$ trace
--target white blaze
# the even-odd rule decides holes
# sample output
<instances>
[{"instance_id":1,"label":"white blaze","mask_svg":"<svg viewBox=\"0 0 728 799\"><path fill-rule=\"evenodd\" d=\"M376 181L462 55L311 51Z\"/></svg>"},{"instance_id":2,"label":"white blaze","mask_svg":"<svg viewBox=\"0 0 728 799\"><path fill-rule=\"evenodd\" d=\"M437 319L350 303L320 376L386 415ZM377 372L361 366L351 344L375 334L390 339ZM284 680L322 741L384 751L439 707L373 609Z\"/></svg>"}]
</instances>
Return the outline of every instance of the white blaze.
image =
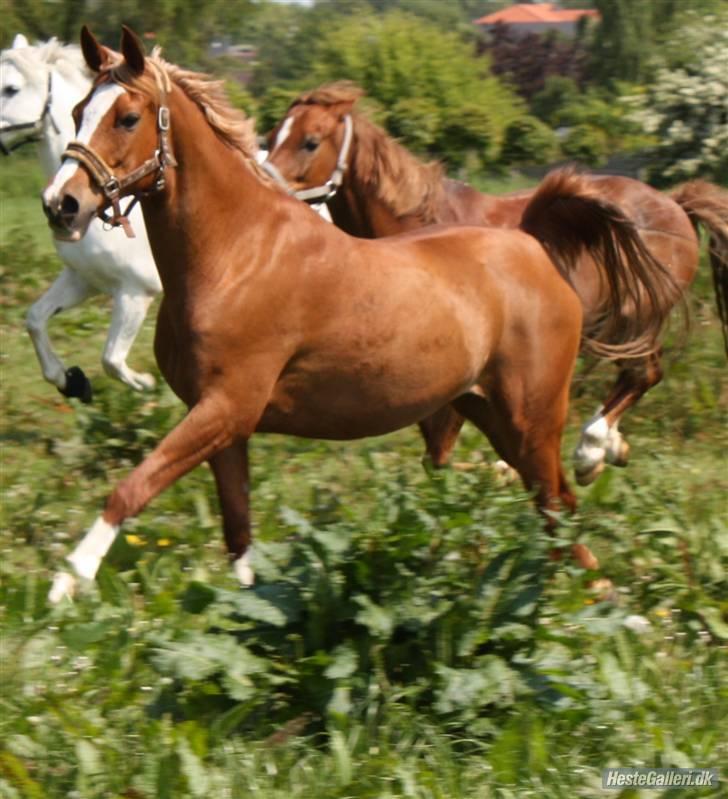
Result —
<instances>
[{"instance_id":1,"label":"white blaze","mask_svg":"<svg viewBox=\"0 0 728 799\"><path fill-rule=\"evenodd\" d=\"M285 119L280 128L271 151L271 155L283 144L290 134L293 124L293 118L289 116Z\"/></svg>"},{"instance_id":2,"label":"white blaze","mask_svg":"<svg viewBox=\"0 0 728 799\"><path fill-rule=\"evenodd\" d=\"M84 144L89 144L101 121L120 95L124 94L125 90L117 84L109 83L103 85L96 90L84 110L82 124L75 140ZM43 199L49 205L54 197L58 194L79 167L79 162L72 158L66 158L51 183L43 193Z\"/></svg>"}]
</instances>

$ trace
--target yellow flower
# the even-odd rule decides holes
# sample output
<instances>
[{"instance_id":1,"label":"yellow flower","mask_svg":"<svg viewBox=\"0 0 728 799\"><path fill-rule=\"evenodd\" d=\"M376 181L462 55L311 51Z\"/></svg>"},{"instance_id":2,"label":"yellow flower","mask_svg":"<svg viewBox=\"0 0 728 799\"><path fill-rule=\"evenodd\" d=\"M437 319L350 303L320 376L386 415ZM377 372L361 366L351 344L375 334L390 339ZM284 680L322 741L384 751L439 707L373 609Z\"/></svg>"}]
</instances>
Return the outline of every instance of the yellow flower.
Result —
<instances>
[{"instance_id":1,"label":"yellow flower","mask_svg":"<svg viewBox=\"0 0 728 799\"><path fill-rule=\"evenodd\" d=\"M161 539L157 539L157 546L162 547L166 547L171 545L171 540L167 538L159 538Z\"/></svg>"},{"instance_id":2,"label":"yellow flower","mask_svg":"<svg viewBox=\"0 0 728 799\"><path fill-rule=\"evenodd\" d=\"M127 534L125 537L126 541L130 546L139 547L144 546L144 541L138 536L134 534Z\"/></svg>"},{"instance_id":3,"label":"yellow flower","mask_svg":"<svg viewBox=\"0 0 728 799\"><path fill-rule=\"evenodd\" d=\"M656 615L662 618L668 617L670 614L668 610L663 608L658 608L655 612Z\"/></svg>"}]
</instances>

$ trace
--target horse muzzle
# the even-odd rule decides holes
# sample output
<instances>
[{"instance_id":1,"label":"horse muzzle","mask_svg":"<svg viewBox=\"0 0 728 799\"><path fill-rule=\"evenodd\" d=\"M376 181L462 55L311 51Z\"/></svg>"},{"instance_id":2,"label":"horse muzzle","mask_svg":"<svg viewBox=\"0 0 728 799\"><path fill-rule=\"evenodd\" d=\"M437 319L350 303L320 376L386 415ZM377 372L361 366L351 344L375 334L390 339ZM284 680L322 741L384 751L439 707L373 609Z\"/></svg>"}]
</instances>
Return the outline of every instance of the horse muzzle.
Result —
<instances>
[{"instance_id":1,"label":"horse muzzle","mask_svg":"<svg viewBox=\"0 0 728 799\"><path fill-rule=\"evenodd\" d=\"M78 241L84 236L96 212L95 208L83 209L77 198L69 193L50 195L47 191L42 194L42 206L52 232L55 238L64 241Z\"/></svg>"}]
</instances>

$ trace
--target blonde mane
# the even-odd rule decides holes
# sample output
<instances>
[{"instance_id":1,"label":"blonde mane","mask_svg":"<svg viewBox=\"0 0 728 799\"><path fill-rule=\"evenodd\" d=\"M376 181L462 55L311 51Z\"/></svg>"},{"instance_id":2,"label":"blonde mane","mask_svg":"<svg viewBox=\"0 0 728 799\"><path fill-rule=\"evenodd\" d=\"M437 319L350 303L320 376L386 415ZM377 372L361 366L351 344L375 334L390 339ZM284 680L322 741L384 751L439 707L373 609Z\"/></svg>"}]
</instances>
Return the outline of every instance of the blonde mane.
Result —
<instances>
[{"instance_id":1,"label":"blonde mane","mask_svg":"<svg viewBox=\"0 0 728 799\"><path fill-rule=\"evenodd\" d=\"M165 60L161 57L159 48L154 48L153 53L145 58L152 68L139 75L133 73L119 55L104 71L111 79L128 90L140 90L152 94L159 92L162 86L169 92L170 82L180 88L188 98L192 100L203 113L208 123L219 138L232 148L239 151L254 163L258 147L253 120L231 105L224 91L224 81L211 79L208 75L184 69Z\"/></svg>"},{"instance_id":2,"label":"blonde mane","mask_svg":"<svg viewBox=\"0 0 728 799\"><path fill-rule=\"evenodd\" d=\"M352 172L396 217L415 216L425 224L434 224L437 220L437 206L444 190L444 170L438 162L424 163L413 155L361 112L352 112L354 124L354 145L352 149ZM319 105L329 108L341 104L353 105L364 95L364 91L353 83L346 81L337 81L302 94L292 103L291 108L300 105Z\"/></svg>"}]
</instances>

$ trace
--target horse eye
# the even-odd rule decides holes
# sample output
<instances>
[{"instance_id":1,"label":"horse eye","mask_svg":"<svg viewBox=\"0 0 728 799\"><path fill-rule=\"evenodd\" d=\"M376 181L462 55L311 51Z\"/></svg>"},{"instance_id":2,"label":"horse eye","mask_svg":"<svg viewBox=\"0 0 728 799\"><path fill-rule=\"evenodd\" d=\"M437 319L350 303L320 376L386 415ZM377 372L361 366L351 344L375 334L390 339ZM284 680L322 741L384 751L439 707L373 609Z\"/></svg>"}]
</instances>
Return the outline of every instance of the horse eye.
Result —
<instances>
[{"instance_id":1,"label":"horse eye","mask_svg":"<svg viewBox=\"0 0 728 799\"><path fill-rule=\"evenodd\" d=\"M119 124L128 130L133 129L140 120L140 115L135 113L129 113L124 116L120 119Z\"/></svg>"},{"instance_id":2,"label":"horse eye","mask_svg":"<svg viewBox=\"0 0 728 799\"><path fill-rule=\"evenodd\" d=\"M303 143L302 148L310 152L314 151L319 147L320 141L316 139L310 138L306 138Z\"/></svg>"},{"instance_id":3,"label":"horse eye","mask_svg":"<svg viewBox=\"0 0 728 799\"><path fill-rule=\"evenodd\" d=\"M14 96L19 92L19 88L10 85L3 87L2 93L4 97L10 98Z\"/></svg>"}]
</instances>

